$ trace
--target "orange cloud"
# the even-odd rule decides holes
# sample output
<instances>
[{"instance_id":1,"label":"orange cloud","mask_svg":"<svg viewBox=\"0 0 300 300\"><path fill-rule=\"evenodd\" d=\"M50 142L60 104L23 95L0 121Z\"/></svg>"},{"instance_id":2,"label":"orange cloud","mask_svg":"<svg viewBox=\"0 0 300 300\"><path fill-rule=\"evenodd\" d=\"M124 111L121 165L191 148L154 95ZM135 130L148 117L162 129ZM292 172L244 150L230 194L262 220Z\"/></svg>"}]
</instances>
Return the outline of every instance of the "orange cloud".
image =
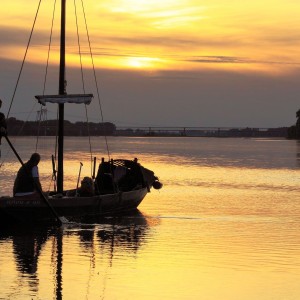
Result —
<instances>
[{"instance_id":1,"label":"orange cloud","mask_svg":"<svg viewBox=\"0 0 300 300\"><path fill-rule=\"evenodd\" d=\"M280 72L287 72L299 67L298 52L300 42L298 38L299 26L297 13L300 9L300 5L294 1L289 1L283 6L279 0L262 2L256 0L243 2L219 0L213 0L204 5L195 0L167 0L163 1L119 0L103 1L99 3L89 0L84 2L92 45L95 55L97 67L116 69L141 69L172 70L181 69L193 70L207 68L232 70L241 72L256 71L261 71L272 74L278 71L280 64ZM9 59L22 59L26 42L28 38L37 4L32 1L26 2L18 0L3 4L0 21L1 29L0 33L2 50L0 56ZM35 46L28 57L32 62L41 63L45 57L39 52L47 50L51 20L52 3L41 7L36 26L37 31L32 42ZM69 52L69 63L76 65L77 61L73 56L77 50L77 42L73 2L69 1L68 6L67 28L72 37L70 40L72 44L68 46ZM84 34L85 26L81 6L81 0L77 2L78 23ZM58 45L53 50L53 61L57 63L58 57ZM82 46L86 61L88 61L88 46ZM59 8L57 6L55 20L59 20ZM87 39L83 37L80 42L86 43ZM56 33L56 41L60 35Z\"/></svg>"}]
</instances>

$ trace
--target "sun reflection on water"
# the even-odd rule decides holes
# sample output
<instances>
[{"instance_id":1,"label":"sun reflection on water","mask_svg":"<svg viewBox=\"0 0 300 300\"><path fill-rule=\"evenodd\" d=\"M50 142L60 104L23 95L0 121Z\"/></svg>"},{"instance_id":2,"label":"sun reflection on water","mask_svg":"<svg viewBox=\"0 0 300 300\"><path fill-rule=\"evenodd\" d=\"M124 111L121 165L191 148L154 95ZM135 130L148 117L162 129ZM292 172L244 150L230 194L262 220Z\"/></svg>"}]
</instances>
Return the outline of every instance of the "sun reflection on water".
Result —
<instances>
[{"instance_id":1,"label":"sun reflection on water","mask_svg":"<svg viewBox=\"0 0 300 300\"><path fill-rule=\"evenodd\" d=\"M300 271L299 245L300 219L299 176L297 166L297 154L289 141L278 142L275 148L269 141L241 140L230 141L226 140L189 139L168 139L163 144L160 138L121 139L128 158L138 157L143 166L154 170L165 186L160 191L152 190L139 207L140 211L138 215L121 218L109 218L89 224L79 224L59 230L37 228L29 231L11 228L7 231L0 231L0 260L1 296L8 299L38 298L42 299L53 298L62 295L64 299L124 299L200 299L204 297L211 300L226 299L265 300L298 299L300 295L299 285ZM90 157L82 151L86 141L71 140L66 145L65 187L74 187L79 173L79 161L83 162L82 177L90 174ZM1 178L1 195L9 193L18 165L11 157L3 167L5 171ZM51 172L50 152L45 150L40 167L40 173L46 188ZM112 146L113 159L121 155L120 140L116 139ZM98 160L106 153L97 148L95 152ZM27 157L25 141L22 156ZM264 147L258 147L258 143L262 143ZM76 146L76 151L68 152Z\"/></svg>"}]
</instances>

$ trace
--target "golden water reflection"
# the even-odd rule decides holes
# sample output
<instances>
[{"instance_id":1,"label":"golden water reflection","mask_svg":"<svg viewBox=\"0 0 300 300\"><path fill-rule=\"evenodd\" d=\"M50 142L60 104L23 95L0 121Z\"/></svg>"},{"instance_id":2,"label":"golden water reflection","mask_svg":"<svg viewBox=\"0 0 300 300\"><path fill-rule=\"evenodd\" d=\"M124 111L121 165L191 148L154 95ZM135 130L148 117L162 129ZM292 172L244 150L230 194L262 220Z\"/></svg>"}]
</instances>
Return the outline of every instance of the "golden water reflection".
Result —
<instances>
[{"instance_id":1,"label":"golden water reflection","mask_svg":"<svg viewBox=\"0 0 300 300\"><path fill-rule=\"evenodd\" d=\"M151 234L151 227L158 225L160 220L149 220L138 211L127 216L98 219L96 224L72 225L60 229L50 228L10 228L2 229L0 235L0 244L1 252L6 254L0 256L1 266L5 265L1 272L1 295L8 299L25 299L32 296L42 299L91 299L98 299L105 296L106 283L121 261L125 259L135 259L139 254L139 248L147 243L147 235Z\"/></svg>"},{"instance_id":2,"label":"golden water reflection","mask_svg":"<svg viewBox=\"0 0 300 300\"><path fill-rule=\"evenodd\" d=\"M8 299L26 299L33 296L39 299L126 299L150 299L163 297L169 299L197 299L199 295L204 295L204 299L282 299L287 295L296 300L299 295L298 279L300 275L299 242L299 225L285 219L279 221L271 218L260 218L248 217L234 219L227 217L210 217L195 219L172 218L148 219L151 225L147 225L148 218L140 215L122 223L112 220L109 224L85 226L60 230L43 229L26 232L1 234L1 264L2 268L1 275L1 295ZM286 245L283 252L282 244Z\"/></svg>"},{"instance_id":3,"label":"golden water reflection","mask_svg":"<svg viewBox=\"0 0 300 300\"><path fill-rule=\"evenodd\" d=\"M163 189L151 192L139 207L141 213L137 216L120 219L108 219L104 222L67 227L62 230L38 229L31 231L0 230L0 295L6 299L150 299L267 300L300 299L300 201L299 144L294 141L239 139L187 139L183 138L163 140L159 138L120 138L113 141L113 157L121 155L121 143L127 157L139 157L142 164L155 171L164 185ZM66 184L71 186L77 181L79 160L84 163L83 176L89 173L89 156L83 152L83 145L86 141L69 140L66 146ZM4 164L6 177L1 177L1 194L10 192L8 184L4 184L2 179L13 180L14 169L19 167L12 158ZM44 186L51 170L50 152L45 148L40 168ZM97 157L105 156L105 152L95 149ZM29 152L24 146L22 157ZM76 151L69 152L77 144Z\"/></svg>"}]
</instances>

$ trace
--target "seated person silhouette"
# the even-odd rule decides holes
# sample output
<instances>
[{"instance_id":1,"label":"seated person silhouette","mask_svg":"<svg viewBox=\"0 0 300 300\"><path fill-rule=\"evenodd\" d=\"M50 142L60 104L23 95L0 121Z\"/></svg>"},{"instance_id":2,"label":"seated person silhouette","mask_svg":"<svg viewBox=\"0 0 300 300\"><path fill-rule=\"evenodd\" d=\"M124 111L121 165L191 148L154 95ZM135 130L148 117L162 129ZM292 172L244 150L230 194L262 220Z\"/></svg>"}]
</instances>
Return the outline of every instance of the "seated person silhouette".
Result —
<instances>
[{"instance_id":1,"label":"seated person silhouette","mask_svg":"<svg viewBox=\"0 0 300 300\"><path fill-rule=\"evenodd\" d=\"M85 197L94 196L95 194L94 183L91 177L84 177L82 181L81 182L81 186L76 190L71 190L67 192L67 196L74 196Z\"/></svg>"},{"instance_id":2,"label":"seated person silhouette","mask_svg":"<svg viewBox=\"0 0 300 300\"><path fill-rule=\"evenodd\" d=\"M42 189L41 184L39 180L39 176L38 165L40 161L40 155L37 153L33 153L28 161L22 166L21 167L18 172L14 183L13 192L14 196L21 197L19 196L38 195L42 192Z\"/></svg>"}]
</instances>

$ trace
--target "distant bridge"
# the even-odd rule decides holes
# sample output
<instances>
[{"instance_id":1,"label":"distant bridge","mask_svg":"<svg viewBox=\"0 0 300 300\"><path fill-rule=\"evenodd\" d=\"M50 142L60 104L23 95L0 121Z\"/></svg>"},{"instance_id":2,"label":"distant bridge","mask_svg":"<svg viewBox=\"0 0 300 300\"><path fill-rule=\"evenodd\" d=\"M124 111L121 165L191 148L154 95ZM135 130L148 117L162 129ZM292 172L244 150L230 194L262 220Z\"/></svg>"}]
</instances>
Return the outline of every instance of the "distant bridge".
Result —
<instances>
[{"instance_id":1,"label":"distant bridge","mask_svg":"<svg viewBox=\"0 0 300 300\"><path fill-rule=\"evenodd\" d=\"M116 135L121 136L176 136L199 137L287 137L287 127L271 128L261 128L239 127L158 127L153 126L149 127L116 127Z\"/></svg>"}]
</instances>

